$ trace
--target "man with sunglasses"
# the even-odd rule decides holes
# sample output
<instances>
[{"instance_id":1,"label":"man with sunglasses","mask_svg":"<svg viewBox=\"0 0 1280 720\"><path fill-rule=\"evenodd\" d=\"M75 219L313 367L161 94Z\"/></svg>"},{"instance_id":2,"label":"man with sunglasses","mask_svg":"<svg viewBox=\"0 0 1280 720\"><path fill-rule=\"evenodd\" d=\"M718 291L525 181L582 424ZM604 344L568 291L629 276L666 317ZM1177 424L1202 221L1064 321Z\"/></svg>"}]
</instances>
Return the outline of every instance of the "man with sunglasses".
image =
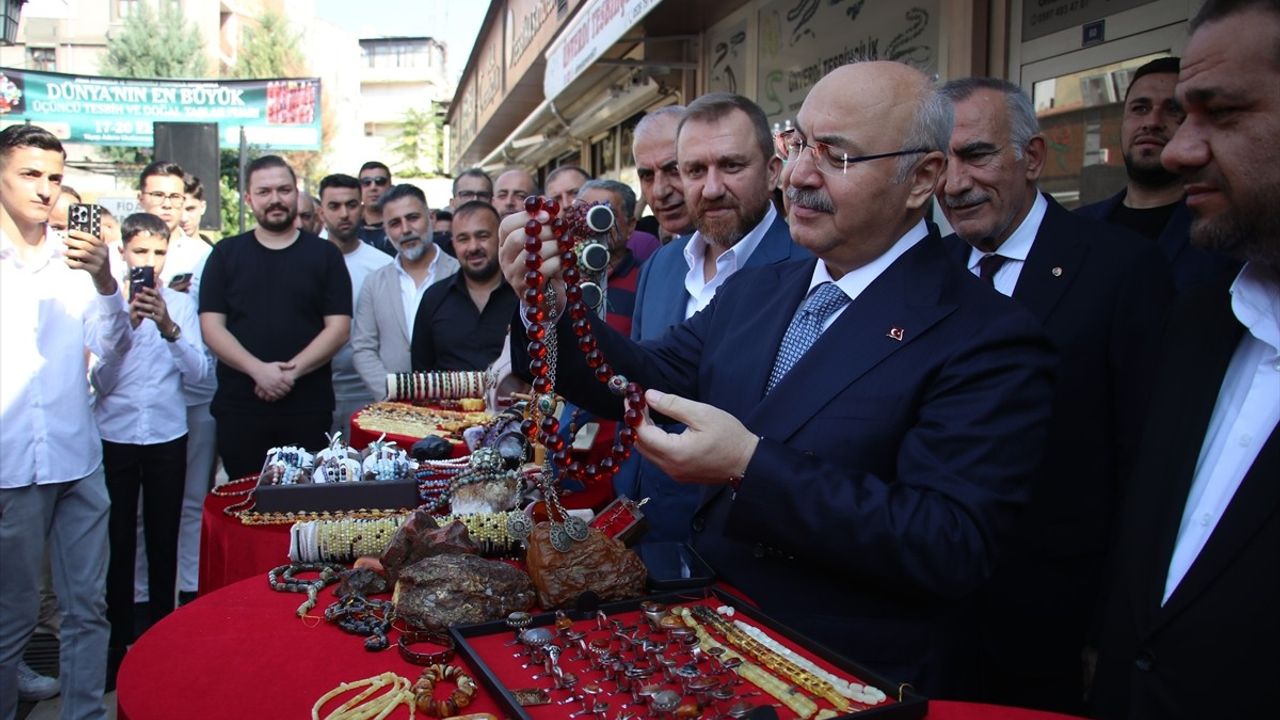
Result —
<instances>
[{"instance_id":1,"label":"man with sunglasses","mask_svg":"<svg viewBox=\"0 0 1280 720\"><path fill-rule=\"evenodd\" d=\"M361 187L361 197L363 205L363 216L358 235L362 241L393 257L398 254L388 238L383 223L381 210L378 201L391 185L392 177L390 169L384 164L378 161L369 161L362 165L357 176Z\"/></svg>"},{"instance_id":2,"label":"man with sunglasses","mask_svg":"<svg viewBox=\"0 0 1280 720\"><path fill-rule=\"evenodd\" d=\"M956 234L945 239L954 258L996 291L1013 298L1035 315L1057 348L1059 360L1050 434L1042 466L1032 478L1031 501L1011 545L980 600L982 700L1083 715L1080 659L1091 614L1095 608L1117 492L1136 439L1135 413L1143 407L1142 388L1150 368L1148 351L1174 289L1166 260L1157 245L1123 229L1071 213L1036 187L1048 153L1029 97L1018 86L995 78L969 78L948 82L942 90L955 104L955 120L946 172L936 194Z\"/></svg>"},{"instance_id":3,"label":"man with sunglasses","mask_svg":"<svg viewBox=\"0 0 1280 720\"><path fill-rule=\"evenodd\" d=\"M703 485L703 500L691 524L693 546L724 581L739 588L774 618L887 676L931 695L958 693L967 685L972 664L967 601L988 575L1026 498L1026 481L1038 463L1050 410L1052 352L1031 314L988 289L950 258L926 216L943 169L952 111L924 74L901 63L866 62L836 68L810 90L796 118L796 131L782 138L791 237L818 258L739 270L706 307L656 340L635 344L592 316L588 320L599 349L615 372L648 388L635 448L678 481ZM600 383L580 352L561 347L555 390L594 413L619 418L625 404ZM525 290L525 213L505 219L502 260L508 279L522 298ZM559 253L549 228L544 228L541 273L559 283ZM685 431L672 435L645 419L651 413L685 423ZM513 368L527 367L526 342L513 340ZM572 321L562 314L557 336L573 338ZM714 169L728 173L741 168L728 159ZM709 171L690 163L690 176ZM682 131L680 165L686 168Z\"/></svg>"}]
</instances>

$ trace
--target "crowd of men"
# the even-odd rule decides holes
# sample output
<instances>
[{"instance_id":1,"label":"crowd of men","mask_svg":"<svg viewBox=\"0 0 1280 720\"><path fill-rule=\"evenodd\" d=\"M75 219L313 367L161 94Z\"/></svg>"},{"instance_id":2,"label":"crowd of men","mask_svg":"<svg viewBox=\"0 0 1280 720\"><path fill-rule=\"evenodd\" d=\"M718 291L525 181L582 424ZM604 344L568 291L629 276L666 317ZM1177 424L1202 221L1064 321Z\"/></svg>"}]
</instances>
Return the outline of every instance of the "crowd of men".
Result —
<instances>
[{"instance_id":1,"label":"crowd of men","mask_svg":"<svg viewBox=\"0 0 1280 720\"><path fill-rule=\"evenodd\" d=\"M200 509L218 458L231 479L257 473L270 446L322 447L362 407L387 397L386 375L413 370L481 370L503 361L526 373L526 197L609 205L619 221L600 241L609 249L601 311L588 319L600 350L615 371L649 389L633 457L605 464L625 402L607 390L580 352L559 352L558 389L570 402L562 420L575 454L619 494L648 499L645 542L684 541L770 615L886 676L927 694L1114 718L1259 717L1275 705L1280 586L1280 209L1280 4L1272 0L1209 0L1194 19L1183 57L1154 60L1137 70L1124 98L1121 146L1128 182L1118 195L1071 212L1037 186L1049 153L1026 92L1000 79L967 77L938 86L906 64L867 61L834 69L810 90L792 128L774 135L761 108L742 96L717 92L645 114L633 133L639 189L560 166L539 186L528 169L460 172L448 207L432 209L417 186L395 183L385 163L323 178L311 198L283 158L267 155L249 165L244 193L257 227L211 246L197 234L204 192L200 181L162 159L141 172L138 215L104 219L99 237L71 221L61 144L40 128L13 125L0 133L3 453L0 501L0 720L15 716L17 701L62 691L64 718L103 717L102 695L134 637L135 601L158 619L196 591ZM21 659L34 627L53 618L63 646L59 680L37 676ZM539 269L560 284L560 255L547 227ZM657 234L636 229L641 206L651 211ZM154 287L135 285L133 270L152 268Z\"/></svg>"}]
</instances>

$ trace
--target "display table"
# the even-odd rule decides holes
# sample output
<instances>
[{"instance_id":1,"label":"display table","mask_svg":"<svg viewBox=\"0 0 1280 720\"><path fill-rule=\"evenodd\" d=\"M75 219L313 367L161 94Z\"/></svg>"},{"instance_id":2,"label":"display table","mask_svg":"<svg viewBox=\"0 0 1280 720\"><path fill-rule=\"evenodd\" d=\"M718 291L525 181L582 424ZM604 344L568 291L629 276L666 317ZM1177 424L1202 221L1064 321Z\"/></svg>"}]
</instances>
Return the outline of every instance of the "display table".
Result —
<instances>
[{"instance_id":1,"label":"display table","mask_svg":"<svg viewBox=\"0 0 1280 720\"><path fill-rule=\"evenodd\" d=\"M243 579L259 575L263 576L272 568L288 562L290 524L262 525L246 525L237 518L224 514L224 509L242 500L242 497L226 497L210 494L205 499L202 519L198 586L199 594L203 595Z\"/></svg>"},{"instance_id":2,"label":"display table","mask_svg":"<svg viewBox=\"0 0 1280 720\"><path fill-rule=\"evenodd\" d=\"M392 671L414 680L421 669L403 660L394 648L375 653L363 650L362 640L324 622L319 616L333 599L332 586L323 591L310 619L298 619L294 613L304 595L271 591L263 573L229 585L176 610L147 631L129 651L117 677L118 718L122 720L217 719L232 717L257 718L308 718L315 700L341 683ZM987 705L931 700L928 720L1074 720L1066 715ZM497 704L482 688L465 712L487 712L502 717ZM388 718L407 719L409 710L402 706ZM566 716L574 706L565 706Z\"/></svg>"}]
</instances>

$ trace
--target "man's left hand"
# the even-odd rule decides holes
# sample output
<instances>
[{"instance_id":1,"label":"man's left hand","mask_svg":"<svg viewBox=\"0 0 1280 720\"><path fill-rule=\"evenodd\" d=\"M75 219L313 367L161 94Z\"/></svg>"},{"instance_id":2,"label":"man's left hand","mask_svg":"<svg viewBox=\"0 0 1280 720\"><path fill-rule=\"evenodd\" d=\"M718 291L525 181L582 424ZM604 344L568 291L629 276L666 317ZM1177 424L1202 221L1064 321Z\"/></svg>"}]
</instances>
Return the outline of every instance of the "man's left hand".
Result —
<instances>
[{"instance_id":1,"label":"man's left hand","mask_svg":"<svg viewBox=\"0 0 1280 720\"><path fill-rule=\"evenodd\" d=\"M682 433L674 434L665 432L647 417L637 429L636 449L674 479L685 483L726 484L730 478L743 476L760 440L731 414L710 405L651 389L645 395L649 409L686 425L687 429Z\"/></svg>"},{"instance_id":2,"label":"man's left hand","mask_svg":"<svg viewBox=\"0 0 1280 720\"><path fill-rule=\"evenodd\" d=\"M70 268L84 270L90 274L98 292L104 295L114 294L119 289L116 280L111 276L107 246L102 239L81 231L68 229L65 233L66 250L63 259Z\"/></svg>"}]
</instances>

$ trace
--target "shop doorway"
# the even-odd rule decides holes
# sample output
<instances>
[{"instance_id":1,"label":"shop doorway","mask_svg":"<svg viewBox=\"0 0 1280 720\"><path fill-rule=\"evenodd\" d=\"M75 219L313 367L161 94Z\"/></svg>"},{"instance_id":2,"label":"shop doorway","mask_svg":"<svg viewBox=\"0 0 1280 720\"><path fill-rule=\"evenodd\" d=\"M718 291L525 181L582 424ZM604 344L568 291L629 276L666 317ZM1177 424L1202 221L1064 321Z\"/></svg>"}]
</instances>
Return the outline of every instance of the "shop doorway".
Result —
<instances>
[{"instance_id":1,"label":"shop doorway","mask_svg":"<svg viewBox=\"0 0 1280 720\"><path fill-rule=\"evenodd\" d=\"M1048 159L1040 181L1041 188L1069 209L1101 200L1124 188L1126 178L1120 147L1120 128L1124 97L1134 70L1156 57L1181 54L1187 35L1187 23L1182 21L1093 46L1021 64L1019 83L1031 97L1048 145Z\"/></svg>"}]
</instances>

